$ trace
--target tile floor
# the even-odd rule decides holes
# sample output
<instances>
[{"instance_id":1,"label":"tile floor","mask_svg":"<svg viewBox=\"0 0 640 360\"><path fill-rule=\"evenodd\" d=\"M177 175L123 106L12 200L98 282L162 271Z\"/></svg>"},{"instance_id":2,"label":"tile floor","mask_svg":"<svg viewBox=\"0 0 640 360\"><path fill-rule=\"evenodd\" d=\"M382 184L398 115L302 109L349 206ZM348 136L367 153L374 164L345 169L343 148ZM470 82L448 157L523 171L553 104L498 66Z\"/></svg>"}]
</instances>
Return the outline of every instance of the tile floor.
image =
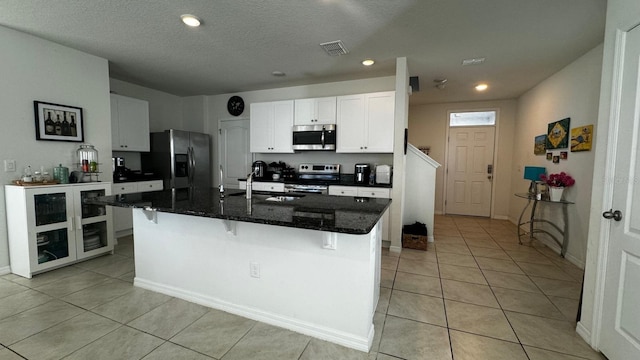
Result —
<instances>
[{"instance_id":1,"label":"tile floor","mask_svg":"<svg viewBox=\"0 0 640 360\"><path fill-rule=\"evenodd\" d=\"M381 297L374 320L376 331L373 348L368 354L160 294L133 287L133 244L131 238L121 238L114 254L36 276L29 280L11 274L0 277L0 359L227 359L454 359L458 360L509 359L551 360L604 359L586 344L574 331L582 271L540 244L519 246L515 238L515 226L509 222L467 217L437 216L434 233L436 241L427 252L405 249L400 256L383 249Z\"/></svg>"}]
</instances>

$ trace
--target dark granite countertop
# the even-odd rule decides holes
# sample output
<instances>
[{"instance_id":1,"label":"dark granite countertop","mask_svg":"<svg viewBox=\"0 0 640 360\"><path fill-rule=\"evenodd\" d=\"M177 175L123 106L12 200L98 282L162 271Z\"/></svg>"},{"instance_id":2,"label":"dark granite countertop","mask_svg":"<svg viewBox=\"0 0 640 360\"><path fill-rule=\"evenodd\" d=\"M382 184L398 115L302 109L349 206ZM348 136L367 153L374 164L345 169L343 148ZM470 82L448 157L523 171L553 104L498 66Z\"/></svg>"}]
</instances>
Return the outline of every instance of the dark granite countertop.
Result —
<instances>
[{"instance_id":1,"label":"dark granite countertop","mask_svg":"<svg viewBox=\"0 0 640 360\"><path fill-rule=\"evenodd\" d=\"M244 191L233 190L227 191L221 200L217 189L181 189L107 196L87 200L88 203L121 207L152 209L156 211L264 224L351 234L368 234L382 216L391 203L390 199L335 196L311 194L297 194L295 200L280 202L265 200L270 197L287 196L287 194L273 194L254 192L250 202L245 198Z\"/></svg>"}]
</instances>

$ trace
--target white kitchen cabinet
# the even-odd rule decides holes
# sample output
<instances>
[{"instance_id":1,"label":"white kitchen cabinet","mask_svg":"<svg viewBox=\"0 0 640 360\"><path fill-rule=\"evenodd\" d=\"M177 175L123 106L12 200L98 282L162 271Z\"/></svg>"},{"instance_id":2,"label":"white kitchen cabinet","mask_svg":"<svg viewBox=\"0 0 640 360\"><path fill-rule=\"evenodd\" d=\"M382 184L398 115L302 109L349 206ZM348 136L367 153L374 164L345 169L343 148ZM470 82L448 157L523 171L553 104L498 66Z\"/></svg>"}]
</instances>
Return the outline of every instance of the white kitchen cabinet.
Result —
<instances>
[{"instance_id":1,"label":"white kitchen cabinet","mask_svg":"<svg viewBox=\"0 0 640 360\"><path fill-rule=\"evenodd\" d=\"M336 124L336 97L325 97L321 98L300 99L295 100L294 106L295 112L294 121L294 125L305 125L328 124Z\"/></svg>"},{"instance_id":2,"label":"white kitchen cabinet","mask_svg":"<svg viewBox=\"0 0 640 360\"><path fill-rule=\"evenodd\" d=\"M369 198L391 198L391 189L387 188L366 187L350 186L346 186L330 185L328 191L329 195L344 196L371 197ZM382 215L382 225L381 229L382 233L382 240L388 241L390 240L389 231L390 211L389 209Z\"/></svg>"},{"instance_id":3,"label":"white kitchen cabinet","mask_svg":"<svg viewBox=\"0 0 640 360\"><path fill-rule=\"evenodd\" d=\"M394 142L395 91L383 92L343 96L337 97L337 143L336 152L349 153L392 153Z\"/></svg>"},{"instance_id":4,"label":"white kitchen cabinet","mask_svg":"<svg viewBox=\"0 0 640 360\"><path fill-rule=\"evenodd\" d=\"M278 182L268 182L252 181L252 191L278 192L284 192L284 183ZM246 181L239 180L239 189L246 190Z\"/></svg>"},{"instance_id":5,"label":"white kitchen cabinet","mask_svg":"<svg viewBox=\"0 0 640 360\"><path fill-rule=\"evenodd\" d=\"M106 206L84 204L84 199L111 194L111 183L89 183L85 184L38 186L26 187L9 185L5 186L5 196L11 272L18 275L29 278L36 274L98 255L113 251L114 242L112 223L112 209Z\"/></svg>"},{"instance_id":6,"label":"white kitchen cabinet","mask_svg":"<svg viewBox=\"0 0 640 360\"><path fill-rule=\"evenodd\" d=\"M123 183L114 183L112 186L112 195L120 195L132 193L156 191L163 190L163 180L152 180L150 181L129 182ZM113 225L116 238L132 234L133 227L132 210L128 208L112 207L113 211Z\"/></svg>"},{"instance_id":7,"label":"white kitchen cabinet","mask_svg":"<svg viewBox=\"0 0 640 360\"><path fill-rule=\"evenodd\" d=\"M292 142L292 131L294 112L294 100L281 101L258 103L252 103L250 106L250 151L253 153L293 153Z\"/></svg>"},{"instance_id":8,"label":"white kitchen cabinet","mask_svg":"<svg viewBox=\"0 0 640 360\"><path fill-rule=\"evenodd\" d=\"M112 134L112 150L117 151L127 151L146 152L150 151L149 124L149 109L147 101L128 97L115 94L111 94L111 112Z\"/></svg>"}]
</instances>

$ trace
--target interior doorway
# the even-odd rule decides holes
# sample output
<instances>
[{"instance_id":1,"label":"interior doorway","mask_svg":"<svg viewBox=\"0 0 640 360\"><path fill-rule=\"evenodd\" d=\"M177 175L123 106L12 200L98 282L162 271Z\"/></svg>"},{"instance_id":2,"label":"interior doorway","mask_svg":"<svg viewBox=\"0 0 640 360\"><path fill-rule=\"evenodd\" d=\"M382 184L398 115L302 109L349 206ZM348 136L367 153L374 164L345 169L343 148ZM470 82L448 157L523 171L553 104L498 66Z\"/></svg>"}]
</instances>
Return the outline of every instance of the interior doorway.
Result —
<instances>
[{"instance_id":1,"label":"interior doorway","mask_svg":"<svg viewBox=\"0 0 640 360\"><path fill-rule=\"evenodd\" d=\"M495 137L497 111L486 111L449 112L449 119L448 143L445 170L445 214L451 214L490 217L493 185Z\"/></svg>"},{"instance_id":2,"label":"interior doorway","mask_svg":"<svg viewBox=\"0 0 640 360\"><path fill-rule=\"evenodd\" d=\"M223 177L222 182L226 188L238 189L238 179L246 177L250 170L251 162L251 154L249 151L249 119L235 119L231 120L219 120L219 133L218 137L219 151L219 163L223 169Z\"/></svg>"}]
</instances>

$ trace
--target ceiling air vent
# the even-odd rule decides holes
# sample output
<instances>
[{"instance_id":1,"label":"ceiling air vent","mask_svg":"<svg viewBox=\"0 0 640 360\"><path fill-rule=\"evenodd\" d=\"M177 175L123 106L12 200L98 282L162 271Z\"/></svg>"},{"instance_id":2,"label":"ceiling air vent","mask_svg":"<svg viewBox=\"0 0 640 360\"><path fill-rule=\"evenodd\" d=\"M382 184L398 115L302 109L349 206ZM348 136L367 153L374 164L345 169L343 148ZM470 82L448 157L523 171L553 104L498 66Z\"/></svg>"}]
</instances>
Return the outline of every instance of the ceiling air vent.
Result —
<instances>
[{"instance_id":1,"label":"ceiling air vent","mask_svg":"<svg viewBox=\"0 0 640 360\"><path fill-rule=\"evenodd\" d=\"M319 45L331 56L336 56L348 54L349 51L347 49L344 44L341 40L336 40L338 41L334 41L322 43Z\"/></svg>"}]
</instances>

